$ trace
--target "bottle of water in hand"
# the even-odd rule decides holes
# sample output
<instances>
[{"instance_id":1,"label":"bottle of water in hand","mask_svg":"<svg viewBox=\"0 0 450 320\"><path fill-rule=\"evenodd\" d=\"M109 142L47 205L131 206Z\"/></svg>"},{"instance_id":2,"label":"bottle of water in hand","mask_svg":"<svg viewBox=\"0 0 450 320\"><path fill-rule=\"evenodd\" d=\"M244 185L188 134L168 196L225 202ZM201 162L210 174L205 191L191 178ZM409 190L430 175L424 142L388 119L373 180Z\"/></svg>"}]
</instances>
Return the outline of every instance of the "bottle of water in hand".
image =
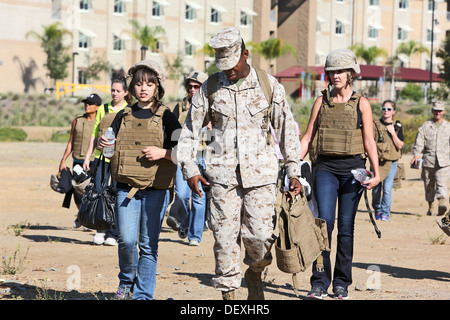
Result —
<instances>
[{"instance_id":1,"label":"bottle of water in hand","mask_svg":"<svg viewBox=\"0 0 450 320\"><path fill-rule=\"evenodd\" d=\"M362 183L372 178L373 175L371 171L367 170L364 168L360 168L352 170L351 171L351 172L356 180Z\"/></svg>"},{"instance_id":2,"label":"bottle of water in hand","mask_svg":"<svg viewBox=\"0 0 450 320\"><path fill-rule=\"evenodd\" d=\"M103 154L106 158L110 158L113 157L114 153L115 145L115 134L112 128L110 126L105 133L105 137L108 139L108 143L109 145L103 148Z\"/></svg>"}]
</instances>

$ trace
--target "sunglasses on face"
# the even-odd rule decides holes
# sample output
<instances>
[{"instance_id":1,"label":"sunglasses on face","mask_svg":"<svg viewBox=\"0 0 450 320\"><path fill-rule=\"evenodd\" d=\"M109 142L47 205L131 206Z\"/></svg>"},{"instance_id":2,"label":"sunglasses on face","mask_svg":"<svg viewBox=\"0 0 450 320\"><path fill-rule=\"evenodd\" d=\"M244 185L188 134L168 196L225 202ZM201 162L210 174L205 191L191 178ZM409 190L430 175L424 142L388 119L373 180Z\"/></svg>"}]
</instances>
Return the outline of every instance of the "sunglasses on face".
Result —
<instances>
[{"instance_id":1,"label":"sunglasses on face","mask_svg":"<svg viewBox=\"0 0 450 320\"><path fill-rule=\"evenodd\" d=\"M383 107L382 110L383 111L391 111L394 109L392 108L387 108Z\"/></svg>"},{"instance_id":2,"label":"sunglasses on face","mask_svg":"<svg viewBox=\"0 0 450 320\"><path fill-rule=\"evenodd\" d=\"M200 87L200 85L188 85L188 89L194 88L195 89L199 89Z\"/></svg>"}]
</instances>

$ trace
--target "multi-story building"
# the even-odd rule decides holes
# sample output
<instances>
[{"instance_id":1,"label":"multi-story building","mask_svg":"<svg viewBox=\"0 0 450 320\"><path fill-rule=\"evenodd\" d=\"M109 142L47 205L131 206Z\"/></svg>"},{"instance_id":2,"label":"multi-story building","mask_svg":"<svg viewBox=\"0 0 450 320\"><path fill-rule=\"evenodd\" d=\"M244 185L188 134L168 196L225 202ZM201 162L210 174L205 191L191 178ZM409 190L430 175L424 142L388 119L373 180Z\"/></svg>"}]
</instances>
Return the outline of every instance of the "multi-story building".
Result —
<instances>
[{"instance_id":1,"label":"multi-story building","mask_svg":"<svg viewBox=\"0 0 450 320\"><path fill-rule=\"evenodd\" d=\"M434 72L438 72L438 67L441 62L435 55L446 36L446 32L450 27L448 16L449 1L437 0L295 0L291 1L279 1L278 30L278 36L295 46L300 53L296 57L287 56L277 60L277 71L280 72L293 66L297 66L305 69L312 66L324 66L326 55L332 50L340 48L348 48L353 45L362 44L367 48L374 46L385 50L388 56L379 58L373 63L380 66L386 65L387 60L396 55L396 51L400 44L412 40L417 42L429 49L429 53L424 53L408 56L399 54L399 66L426 70L430 70L430 63ZM298 80L295 85L287 83L291 88L291 92L298 84ZM300 32L292 32L293 27ZM367 63L361 60L361 64ZM433 11L433 2L435 6Z\"/></svg>"}]
</instances>

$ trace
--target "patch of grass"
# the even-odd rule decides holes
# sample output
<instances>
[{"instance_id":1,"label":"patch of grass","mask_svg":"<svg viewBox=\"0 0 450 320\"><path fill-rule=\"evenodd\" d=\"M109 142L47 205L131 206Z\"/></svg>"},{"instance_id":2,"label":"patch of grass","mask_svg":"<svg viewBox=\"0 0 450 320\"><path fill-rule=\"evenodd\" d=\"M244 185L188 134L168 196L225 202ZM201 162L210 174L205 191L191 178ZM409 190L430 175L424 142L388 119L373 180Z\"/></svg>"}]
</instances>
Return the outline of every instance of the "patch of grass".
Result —
<instances>
[{"instance_id":1,"label":"patch of grass","mask_svg":"<svg viewBox=\"0 0 450 320\"><path fill-rule=\"evenodd\" d=\"M5 250L5 254L2 258L2 265L1 274L15 275L18 274L24 270L24 264L29 251L29 246L24 256L21 258L17 257L21 249L20 245L18 245L18 247L15 251L12 256L8 257Z\"/></svg>"},{"instance_id":2,"label":"patch of grass","mask_svg":"<svg viewBox=\"0 0 450 320\"><path fill-rule=\"evenodd\" d=\"M26 141L24 140L28 137L27 136L26 132L22 129L18 128L11 128L8 127L4 128L0 128L0 140L1 142L22 141Z\"/></svg>"}]
</instances>

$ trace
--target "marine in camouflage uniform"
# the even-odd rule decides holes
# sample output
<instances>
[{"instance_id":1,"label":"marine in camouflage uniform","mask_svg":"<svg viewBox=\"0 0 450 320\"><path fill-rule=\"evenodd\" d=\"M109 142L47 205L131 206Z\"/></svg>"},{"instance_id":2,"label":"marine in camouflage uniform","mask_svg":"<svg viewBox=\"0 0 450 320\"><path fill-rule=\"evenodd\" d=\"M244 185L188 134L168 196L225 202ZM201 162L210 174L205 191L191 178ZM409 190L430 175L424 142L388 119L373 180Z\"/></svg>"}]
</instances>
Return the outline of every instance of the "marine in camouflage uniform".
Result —
<instances>
[{"instance_id":1,"label":"marine in camouflage uniform","mask_svg":"<svg viewBox=\"0 0 450 320\"><path fill-rule=\"evenodd\" d=\"M215 274L212 281L214 287L222 293L224 299L234 299L234 290L241 286L240 252L241 238L245 248L245 264L250 265L245 277L249 291L249 299L264 299L261 280L261 272L273 261L270 251L275 238L273 234L276 214L276 185L278 173L278 161L267 125L269 117L285 161L291 189L298 194L301 188L298 178L300 174L300 144L294 119L285 97L284 88L270 75L269 79L272 96L272 112L269 116L269 104L266 99L254 68L247 64L248 52L237 28L228 28L222 30L211 39L210 44L216 51L216 66L222 70L217 79L217 90L210 104L208 92L208 79L195 95L178 143L177 156L185 178L194 192L199 192L196 186L199 180L203 181L195 161L201 128L211 120L212 126L210 143L206 148L205 159L206 169L205 173L211 187L209 201L208 221L215 238L214 250L216 263Z\"/></svg>"},{"instance_id":2,"label":"marine in camouflage uniform","mask_svg":"<svg viewBox=\"0 0 450 320\"><path fill-rule=\"evenodd\" d=\"M447 210L448 193L447 188L447 184L449 179L450 165L450 123L444 119L445 105L444 101L435 101L432 107L433 119L427 121L419 128L413 149L413 158L411 163L415 163L422 152L423 156L422 170L421 177L424 182L425 194L425 198L429 205L428 215L433 215L434 201L436 197L439 203L438 211L438 215L443 215Z\"/></svg>"}]
</instances>

